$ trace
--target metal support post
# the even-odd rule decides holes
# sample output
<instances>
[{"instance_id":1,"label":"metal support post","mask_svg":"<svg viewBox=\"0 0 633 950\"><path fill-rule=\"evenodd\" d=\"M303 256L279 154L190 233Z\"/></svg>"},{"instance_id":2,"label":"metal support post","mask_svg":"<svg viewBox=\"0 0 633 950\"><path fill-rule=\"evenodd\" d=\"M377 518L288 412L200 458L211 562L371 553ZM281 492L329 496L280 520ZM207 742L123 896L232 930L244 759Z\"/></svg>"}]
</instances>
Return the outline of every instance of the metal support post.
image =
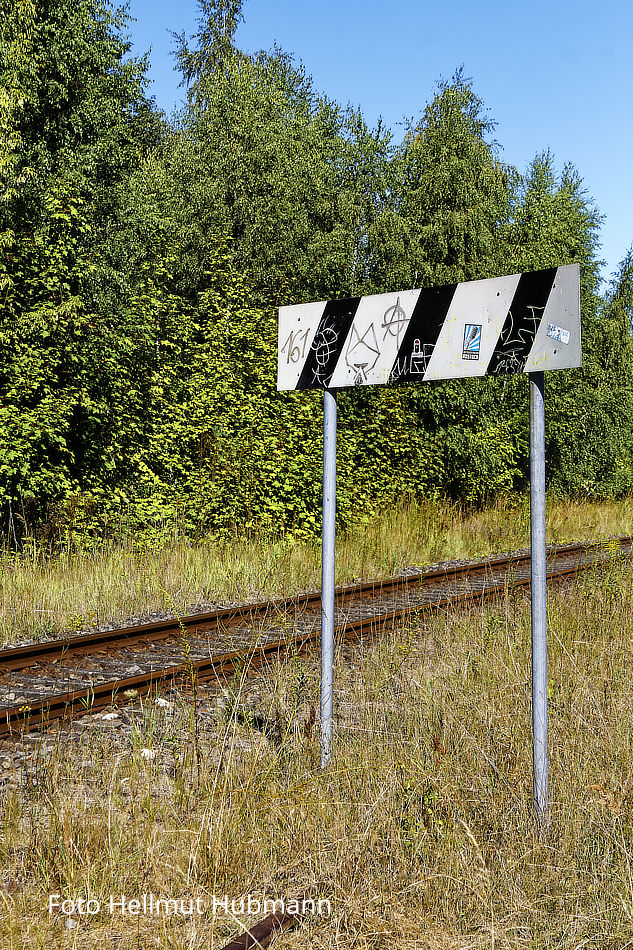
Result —
<instances>
[{"instance_id":1,"label":"metal support post","mask_svg":"<svg viewBox=\"0 0 633 950\"><path fill-rule=\"evenodd\" d=\"M327 766L331 759L333 735L333 683L334 649L335 524L336 508L336 461L337 409L336 392L325 389L324 393L323 496L322 543L322 610L321 643L321 689L320 712L321 734L321 767Z\"/></svg>"},{"instance_id":2,"label":"metal support post","mask_svg":"<svg viewBox=\"0 0 633 950\"><path fill-rule=\"evenodd\" d=\"M530 373L530 500L531 526L531 619L532 641L532 714L533 738L534 801L538 825L542 827L548 816L548 738L547 705L547 640L546 617L546 534L544 372Z\"/></svg>"}]
</instances>

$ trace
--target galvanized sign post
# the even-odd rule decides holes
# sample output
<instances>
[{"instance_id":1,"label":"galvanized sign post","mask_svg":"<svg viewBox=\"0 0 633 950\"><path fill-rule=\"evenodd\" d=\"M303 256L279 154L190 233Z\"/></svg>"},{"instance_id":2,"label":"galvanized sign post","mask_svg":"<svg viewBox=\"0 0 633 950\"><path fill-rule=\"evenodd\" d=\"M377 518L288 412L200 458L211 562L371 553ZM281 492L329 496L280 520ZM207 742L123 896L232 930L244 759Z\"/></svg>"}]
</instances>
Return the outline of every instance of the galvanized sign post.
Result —
<instances>
[{"instance_id":1,"label":"galvanized sign post","mask_svg":"<svg viewBox=\"0 0 633 950\"><path fill-rule=\"evenodd\" d=\"M539 827L546 821L548 808L548 791L547 648L546 611L546 534L544 372L530 373L530 503L531 537L531 624L532 646L532 714L533 736L533 783L534 803Z\"/></svg>"},{"instance_id":2,"label":"galvanized sign post","mask_svg":"<svg viewBox=\"0 0 633 950\"><path fill-rule=\"evenodd\" d=\"M334 641L335 579L335 529L336 507L336 460L337 410L336 393L329 390L324 390L323 455L322 546L322 604L320 724L321 730L321 766L325 767L330 762L333 737L333 687Z\"/></svg>"},{"instance_id":3,"label":"galvanized sign post","mask_svg":"<svg viewBox=\"0 0 633 950\"><path fill-rule=\"evenodd\" d=\"M321 760L324 766L331 760L333 736L334 531L336 499L336 390L345 387L385 385L526 372L530 377L530 445L531 497L534 802L540 824L547 812L547 694L545 584L545 477L543 371L581 366L579 267L575 264L540 271L424 289L283 307L279 310L278 390L324 389L324 459L323 482Z\"/></svg>"}]
</instances>

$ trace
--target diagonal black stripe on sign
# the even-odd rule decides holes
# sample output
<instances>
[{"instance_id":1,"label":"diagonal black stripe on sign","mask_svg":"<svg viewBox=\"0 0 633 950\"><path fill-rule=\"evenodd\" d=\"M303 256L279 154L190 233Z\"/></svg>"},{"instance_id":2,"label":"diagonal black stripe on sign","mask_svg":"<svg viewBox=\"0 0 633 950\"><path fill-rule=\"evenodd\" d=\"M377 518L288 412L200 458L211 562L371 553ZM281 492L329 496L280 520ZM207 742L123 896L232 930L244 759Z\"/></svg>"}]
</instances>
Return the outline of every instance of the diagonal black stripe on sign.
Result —
<instances>
[{"instance_id":1,"label":"diagonal black stripe on sign","mask_svg":"<svg viewBox=\"0 0 633 950\"><path fill-rule=\"evenodd\" d=\"M423 378L458 285L454 284L441 287L421 289L389 377L389 384L405 382L420 382Z\"/></svg>"},{"instance_id":2,"label":"diagonal black stripe on sign","mask_svg":"<svg viewBox=\"0 0 633 950\"><path fill-rule=\"evenodd\" d=\"M297 389L324 388L328 387L360 302L360 297L327 301L305 363L296 386Z\"/></svg>"},{"instance_id":3,"label":"diagonal black stripe on sign","mask_svg":"<svg viewBox=\"0 0 633 950\"><path fill-rule=\"evenodd\" d=\"M487 374L521 373L524 369L546 306L556 276L557 268L548 269L521 275L502 330L487 368Z\"/></svg>"}]
</instances>

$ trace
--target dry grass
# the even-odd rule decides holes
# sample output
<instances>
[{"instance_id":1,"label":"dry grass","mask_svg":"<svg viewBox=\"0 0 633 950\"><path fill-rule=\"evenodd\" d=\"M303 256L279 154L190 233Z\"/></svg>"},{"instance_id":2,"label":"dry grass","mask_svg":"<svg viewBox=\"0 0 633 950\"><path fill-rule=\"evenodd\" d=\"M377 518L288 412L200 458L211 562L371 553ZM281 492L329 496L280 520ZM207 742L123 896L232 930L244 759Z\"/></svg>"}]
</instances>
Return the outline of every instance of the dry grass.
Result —
<instances>
[{"instance_id":1,"label":"dry grass","mask_svg":"<svg viewBox=\"0 0 633 950\"><path fill-rule=\"evenodd\" d=\"M319 895L332 901L332 916L312 920L276 940L276 947L411 950L485 948L623 949L633 943L633 687L629 622L633 606L633 574L622 565L549 595L551 824L539 841L532 814L529 666L529 605L520 593L498 604L410 623L379 640L337 658L337 750L332 768L320 771L316 736L309 731L309 709L318 694L318 664L298 657L270 668L262 678L247 684L236 678L218 705L210 699L199 707L197 738L187 697L174 698L170 709L151 704L136 708L126 732L84 727L79 745L50 739L48 754L34 752L19 782L5 790L0 858L5 881L0 903L0 942L10 950L82 948L219 948L238 928L233 920L206 914L189 919L124 918L103 911L67 931L62 916L45 911L49 893L107 901L109 895L201 898L206 906L214 895L288 897L317 882ZM275 743L231 714L236 704L253 707L277 725Z\"/></svg>"},{"instance_id":2,"label":"dry grass","mask_svg":"<svg viewBox=\"0 0 633 950\"><path fill-rule=\"evenodd\" d=\"M316 545L281 539L275 541L255 539L225 545L202 543L195 546L168 541L152 550L124 546L100 548L88 553L67 553L52 559L37 551L17 557L7 554L0 557L0 643L42 638L159 611L188 611L194 604L264 599L273 596L285 596L320 585L320 548ZM529 506L527 500L498 504L484 511L472 513L444 502L404 506L361 524L337 541L337 582L342 583L392 574L409 565L422 565L440 560L475 556L527 546L529 537ZM602 538L633 531L633 502L628 500L593 503L551 501L548 513L548 536L550 541Z\"/></svg>"}]
</instances>

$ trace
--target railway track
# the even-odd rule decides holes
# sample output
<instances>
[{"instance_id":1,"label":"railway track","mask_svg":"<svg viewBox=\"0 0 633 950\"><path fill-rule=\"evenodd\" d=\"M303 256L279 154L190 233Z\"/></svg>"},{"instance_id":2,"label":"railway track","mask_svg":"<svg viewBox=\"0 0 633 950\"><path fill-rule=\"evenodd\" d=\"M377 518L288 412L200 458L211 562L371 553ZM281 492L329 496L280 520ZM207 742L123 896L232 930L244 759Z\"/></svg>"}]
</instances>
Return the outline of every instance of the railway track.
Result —
<instances>
[{"instance_id":1,"label":"railway track","mask_svg":"<svg viewBox=\"0 0 633 950\"><path fill-rule=\"evenodd\" d=\"M56 719L80 716L172 684L222 678L239 669L261 666L268 658L303 649L320 638L320 593L309 593L290 600L275 600L214 611L0 650L0 739L44 726ZM335 634L339 640L374 633L413 612L440 608L494 596L510 588L530 585L530 554L526 553L466 562L454 562L386 580L338 588L336 594ZM621 537L604 542L561 545L548 548L548 579L563 578L633 553L633 537Z\"/></svg>"}]
</instances>

